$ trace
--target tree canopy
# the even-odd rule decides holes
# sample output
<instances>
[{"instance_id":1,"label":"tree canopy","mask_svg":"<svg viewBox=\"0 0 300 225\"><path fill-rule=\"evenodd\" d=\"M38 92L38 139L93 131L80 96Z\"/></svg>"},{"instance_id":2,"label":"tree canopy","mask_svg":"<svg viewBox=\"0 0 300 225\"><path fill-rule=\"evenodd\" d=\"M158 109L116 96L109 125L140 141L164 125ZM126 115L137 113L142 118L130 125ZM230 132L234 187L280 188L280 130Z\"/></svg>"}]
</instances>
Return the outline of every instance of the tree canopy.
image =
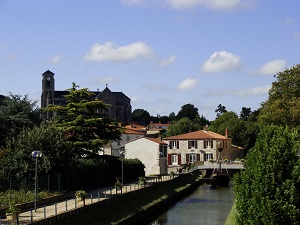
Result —
<instances>
[{"instance_id":1,"label":"tree canopy","mask_svg":"<svg viewBox=\"0 0 300 225\"><path fill-rule=\"evenodd\" d=\"M245 225L252 224L271 224L275 225L288 224L299 224L300 214L300 161L297 155L299 147L299 135L297 131L286 127L270 126L265 126L261 131L255 145L251 150L247 156L245 164L245 170L241 172L234 177L234 190L236 199L237 217L237 224Z\"/></svg>"},{"instance_id":2,"label":"tree canopy","mask_svg":"<svg viewBox=\"0 0 300 225\"><path fill-rule=\"evenodd\" d=\"M221 115L222 115L222 114L227 112L226 107L221 104L219 104L217 109L214 111L217 113L217 117Z\"/></svg>"},{"instance_id":3,"label":"tree canopy","mask_svg":"<svg viewBox=\"0 0 300 225\"><path fill-rule=\"evenodd\" d=\"M120 139L121 133L119 129L112 119L104 116L106 110L108 110L109 105L104 103L100 100L94 100L92 97L92 93L85 88L79 89L74 82L72 88L68 89L69 93L65 96L67 104L66 106L51 105L43 110L55 112L57 115L54 120L58 129L61 129L64 133L64 138L67 144L71 146L78 156L87 155L91 154L91 152L96 153L104 146L111 141ZM99 112L103 112L104 114L100 114Z\"/></svg>"},{"instance_id":4,"label":"tree canopy","mask_svg":"<svg viewBox=\"0 0 300 225\"><path fill-rule=\"evenodd\" d=\"M278 73L274 76L277 80L272 83L272 87L269 91L269 96L267 101L263 103L258 118L259 122L263 124L270 124L279 125L283 124L300 129L300 65L295 65L290 68Z\"/></svg>"},{"instance_id":5,"label":"tree canopy","mask_svg":"<svg viewBox=\"0 0 300 225\"><path fill-rule=\"evenodd\" d=\"M6 147L6 142L14 137L15 137L21 132L23 128L32 128L37 125L41 122L39 112L39 110L36 105L36 102L28 99L27 95L23 96L10 94L9 96L1 96L0 101L0 146Z\"/></svg>"},{"instance_id":6,"label":"tree canopy","mask_svg":"<svg viewBox=\"0 0 300 225\"><path fill-rule=\"evenodd\" d=\"M132 112L131 117L133 121L144 122L145 124L143 125L148 125L150 122L151 117L150 116L149 112L143 109L136 109Z\"/></svg>"},{"instance_id":7,"label":"tree canopy","mask_svg":"<svg viewBox=\"0 0 300 225\"><path fill-rule=\"evenodd\" d=\"M200 129L200 128L199 124L193 122L191 119L187 118L181 118L180 120L176 121L175 120L169 128L167 134L169 136L173 136L190 132L195 131Z\"/></svg>"},{"instance_id":8,"label":"tree canopy","mask_svg":"<svg viewBox=\"0 0 300 225\"><path fill-rule=\"evenodd\" d=\"M186 104L182 106L180 111L178 113L176 117L178 121L179 120L182 118L189 118L191 120L195 119L198 115L199 118L198 108L197 108L192 104Z\"/></svg>"}]
</instances>

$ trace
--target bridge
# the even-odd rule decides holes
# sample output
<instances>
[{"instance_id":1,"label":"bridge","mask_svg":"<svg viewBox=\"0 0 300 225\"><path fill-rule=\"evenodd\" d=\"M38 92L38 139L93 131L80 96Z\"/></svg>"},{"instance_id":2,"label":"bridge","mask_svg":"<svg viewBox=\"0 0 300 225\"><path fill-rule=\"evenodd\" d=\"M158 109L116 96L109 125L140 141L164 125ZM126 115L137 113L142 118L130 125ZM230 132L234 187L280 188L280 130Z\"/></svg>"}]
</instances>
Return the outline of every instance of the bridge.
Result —
<instances>
[{"instance_id":1,"label":"bridge","mask_svg":"<svg viewBox=\"0 0 300 225\"><path fill-rule=\"evenodd\" d=\"M239 163L241 162L237 163L222 163L222 169L233 169L240 170L244 169L244 167L243 163ZM215 169L219 167L219 164L215 163L208 163L210 164L198 165L197 164L197 169L202 170L204 170Z\"/></svg>"}]
</instances>

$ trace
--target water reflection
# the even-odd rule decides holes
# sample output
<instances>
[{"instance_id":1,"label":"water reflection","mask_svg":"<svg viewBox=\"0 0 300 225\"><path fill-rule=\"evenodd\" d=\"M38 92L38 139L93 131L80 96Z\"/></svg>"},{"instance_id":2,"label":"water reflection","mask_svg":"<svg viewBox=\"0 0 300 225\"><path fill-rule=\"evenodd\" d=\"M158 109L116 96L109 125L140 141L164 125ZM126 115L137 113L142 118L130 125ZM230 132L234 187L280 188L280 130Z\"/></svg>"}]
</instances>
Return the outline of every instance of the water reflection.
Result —
<instances>
[{"instance_id":1,"label":"water reflection","mask_svg":"<svg viewBox=\"0 0 300 225\"><path fill-rule=\"evenodd\" d=\"M183 225L187 224L192 225L223 225L232 206L234 197L233 190L231 182L229 187L220 188L212 189L210 185L206 184L201 186L192 194L178 203L158 217L155 221L152 222L148 225Z\"/></svg>"}]
</instances>

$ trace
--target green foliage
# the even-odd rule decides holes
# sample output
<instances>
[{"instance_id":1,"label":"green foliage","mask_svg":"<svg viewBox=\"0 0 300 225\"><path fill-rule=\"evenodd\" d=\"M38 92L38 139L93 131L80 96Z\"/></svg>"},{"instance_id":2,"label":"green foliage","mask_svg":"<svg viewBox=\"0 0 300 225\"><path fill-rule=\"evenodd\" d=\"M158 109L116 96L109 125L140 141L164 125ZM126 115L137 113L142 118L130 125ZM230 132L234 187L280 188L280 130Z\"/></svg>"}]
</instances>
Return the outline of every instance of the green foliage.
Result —
<instances>
[{"instance_id":1,"label":"green foliage","mask_svg":"<svg viewBox=\"0 0 300 225\"><path fill-rule=\"evenodd\" d=\"M0 178L23 178L27 176L33 176L35 171L35 161L32 155L32 151L36 150L40 150L43 154L42 158L38 159L38 174L55 173L64 171L65 173L70 168L72 160L72 153L66 145L63 139L63 133L55 128L53 124L45 122L39 127L35 127L31 129L25 129L15 138L11 141L9 141L7 147L4 152L5 157L0 158Z\"/></svg>"},{"instance_id":2,"label":"green foliage","mask_svg":"<svg viewBox=\"0 0 300 225\"><path fill-rule=\"evenodd\" d=\"M15 137L25 128L32 128L40 123L40 119L39 112L38 108L36 106L36 102L29 101L26 95L23 98L19 95L15 95L11 94L7 97L3 96L0 103L0 146L6 146L6 141L10 140Z\"/></svg>"},{"instance_id":3,"label":"green foliage","mask_svg":"<svg viewBox=\"0 0 300 225\"><path fill-rule=\"evenodd\" d=\"M259 132L259 126L257 122L245 121L244 119L240 119L237 114L231 111L224 113L218 117L213 121L211 123L209 127L209 130L221 134L225 134L225 129L227 128L229 133L229 137L232 138L232 143L236 145L240 146L246 149L249 149L254 146L256 139L257 135Z\"/></svg>"},{"instance_id":4,"label":"green foliage","mask_svg":"<svg viewBox=\"0 0 300 225\"><path fill-rule=\"evenodd\" d=\"M260 123L265 124L269 124L280 125L284 124L299 129L300 127L300 63L282 72L277 73L274 77L278 80L272 83L272 87L269 91L269 97L267 101L263 103L260 112L258 119Z\"/></svg>"},{"instance_id":5,"label":"green foliage","mask_svg":"<svg viewBox=\"0 0 300 225\"><path fill-rule=\"evenodd\" d=\"M150 117L151 119L149 112L143 109L136 109L132 112L131 117L133 121L144 122L146 126L147 125L150 123Z\"/></svg>"},{"instance_id":6,"label":"green foliage","mask_svg":"<svg viewBox=\"0 0 300 225\"><path fill-rule=\"evenodd\" d=\"M186 104L182 106L180 111L178 113L176 117L178 121L179 120L183 118L189 118L191 120L196 119L194 118L199 117L198 108L197 108L192 104Z\"/></svg>"},{"instance_id":7,"label":"green foliage","mask_svg":"<svg viewBox=\"0 0 300 225\"><path fill-rule=\"evenodd\" d=\"M275 225L288 224L298 224L300 217L300 161L297 155L299 147L299 135L297 131L282 127L272 126L262 128L256 143L247 156L245 164L245 170L235 175L234 180L235 181L234 188L237 213L237 224L245 225L252 224L271 224Z\"/></svg>"},{"instance_id":8,"label":"green foliage","mask_svg":"<svg viewBox=\"0 0 300 225\"><path fill-rule=\"evenodd\" d=\"M223 114L227 112L226 107L221 104L219 104L217 109L214 111L217 113L217 117L218 117Z\"/></svg>"},{"instance_id":9,"label":"green foliage","mask_svg":"<svg viewBox=\"0 0 300 225\"><path fill-rule=\"evenodd\" d=\"M56 113L57 115L54 119L57 128L63 131L66 144L72 148L77 157L81 157L95 153L97 153L104 146L110 142L115 140L120 139L121 133L118 126L114 125L114 121L109 118L104 116L108 109L109 105L99 100L93 100L92 95L86 88L79 89L74 82L72 88L68 89L69 93L65 97L68 105L64 106L50 105L49 107L42 109L45 111L51 111ZM104 113L102 115L98 112Z\"/></svg>"},{"instance_id":10,"label":"green foliage","mask_svg":"<svg viewBox=\"0 0 300 225\"><path fill-rule=\"evenodd\" d=\"M200 129L200 128L199 124L193 122L191 119L187 118L183 118L178 121L174 121L172 125L169 128L167 134L169 136L173 136L186 133L195 131Z\"/></svg>"}]
</instances>

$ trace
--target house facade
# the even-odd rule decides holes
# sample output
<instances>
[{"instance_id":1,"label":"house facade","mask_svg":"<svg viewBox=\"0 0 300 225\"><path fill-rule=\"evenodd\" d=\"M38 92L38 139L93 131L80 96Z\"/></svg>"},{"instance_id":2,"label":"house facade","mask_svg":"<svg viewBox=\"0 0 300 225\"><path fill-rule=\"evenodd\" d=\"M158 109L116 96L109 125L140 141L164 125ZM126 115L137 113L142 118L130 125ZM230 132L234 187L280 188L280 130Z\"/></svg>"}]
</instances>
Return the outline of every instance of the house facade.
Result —
<instances>
[{"instance_id":1,"label":"house facade","mask_svg":"<svg viewBox=\"0 0 300 225\"><path fill-rule=\"evenodd\" d=\"M216 160L219 152L219 148L222 148L222 157L231 160L235 160L237 155L242 156L242 149L237 147L233 147L230 138L228 138L228 130L226 129L224 136L207 130L202 130L165 138L163 140L168 146L168 165L169 171L174 171L181 167L190 163L194 163L198 162L207 163L211 160Z\"/></svg>"},{"instance_id":2,"label":"house facade","mask_svg":"<svg viewBox=\"0 0 300 225\"><path fill-rule=\"evenodd\" d=\"M121 133L121 138L122 139L111 142L110 145L106 146L105 149L105 154L111 155L114 156L119 157L121 156L121 152L124 152L125 148L124 150L125 143L126 143L135 139L137 139L146 135L147 131L145 127L141 125L133 123L129 125L124 126L126 127L121 128L122 134Z\"/></svg>"},{"instance_id":3,"label":"house facade","mask_svg":"<svg viewBox=\"0 0 300 225\"><path fill-rule=\"evenodd\" d=\"M127 142L124 147L125 151L125 158L136 158L140 160L145 166L145 176L163 174L168 174L167 157L167 146L168 144L156 138L145 137L141 137L134 140Z\"/></svg>"},{"instance_id":4,"label":"house facade","mask_svg":"<svg viewBox=\"0 0 300 225\"><path fill-rule=\"evenodd\" d=\"M102 92L98 90L99 91L91 91L93 94L93 99L101 100L105 103L110 105L108 111L103 112L99 112L110 118L115 119L122 122L127 122L131 120L131 110L132 112L131 103L131 99L122 92L112 92L107 86ZM66 100L64 96L68 94L68 91L61 91L55 90L55 84L54 73L48 70L42 74L42 85L41 104L41 108L45 108L50 104L55 105L59 105L66 106ZM49 119L55 115L51 112L48 112L43 115L45 119Z\"/></svg>"}]
</instances>

